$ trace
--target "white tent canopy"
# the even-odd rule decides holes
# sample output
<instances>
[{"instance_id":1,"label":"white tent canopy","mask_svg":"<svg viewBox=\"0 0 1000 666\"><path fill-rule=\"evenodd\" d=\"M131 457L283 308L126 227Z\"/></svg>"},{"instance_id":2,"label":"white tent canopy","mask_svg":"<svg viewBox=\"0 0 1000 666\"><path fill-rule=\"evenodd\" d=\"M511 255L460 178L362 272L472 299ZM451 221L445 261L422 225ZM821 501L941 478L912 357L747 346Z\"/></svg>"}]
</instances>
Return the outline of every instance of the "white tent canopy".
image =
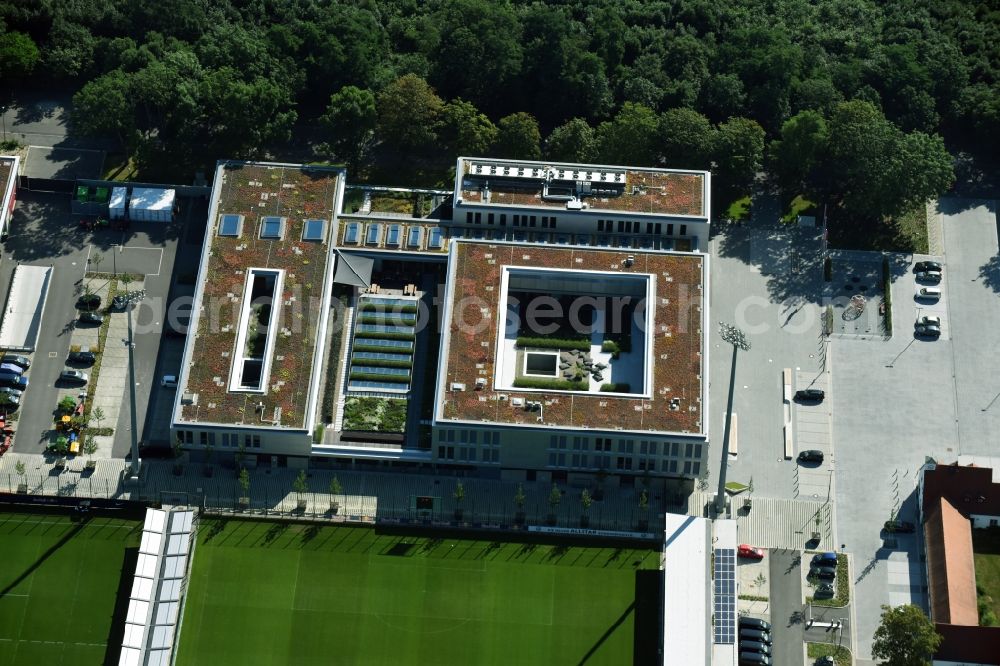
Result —
<instances>
[{"instance_id":1,"label":"white tent canopy","mask_svg":"<svg viewBox=\"0 0 1000 666\"><path fill-rule=\"evenodd\" d=\"M109 217L112 219L120 219L124 217L126 208L127 198L127 188L123 186L119 186L112 189L109 201Z\"/></svg>"},{"instance_id":2,"label":"white tent canopy","mask_svg":"<svg viewBox=\"0 0 1000 666\"><path fill-rule=\"evenodd\" d=\"M167 222L173 220L173 211L176 195L176 190L159 188L141 188L137 187L132 189L132 195L129 205L129 218L136 221L160 221Z\"/></svg>"}]
</instances>

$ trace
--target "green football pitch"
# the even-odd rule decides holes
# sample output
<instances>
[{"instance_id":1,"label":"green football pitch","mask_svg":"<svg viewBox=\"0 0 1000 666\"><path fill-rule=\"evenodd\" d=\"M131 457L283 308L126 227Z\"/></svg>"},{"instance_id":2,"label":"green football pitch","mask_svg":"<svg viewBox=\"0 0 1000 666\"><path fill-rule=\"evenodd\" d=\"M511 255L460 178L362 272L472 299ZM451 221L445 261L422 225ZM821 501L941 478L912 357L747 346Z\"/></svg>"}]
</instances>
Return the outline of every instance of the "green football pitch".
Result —
<instances>
[{"instance_id":1,"label":"green football pitch","mask_svg":"<svg viewBox=\"0 0 1000 666\"><path fill-rule=\"evenodd\" d=\"M142 522L93 516L85 522L75 522L66 515L0 513L0 666L19 665L98 665L104 663L109 635L114 635L113 618L127 548L138 548ZM133 562L124 573L129 581L135 567ZM111 646L116 664L119 645Z\"/></svg>"},{"instance_id":2,"label":"green football pitch","mask_svg":"<svg viewBox=\"0 0 1000 666\"><path fill-rule=\"evenodd\" d=\"M342 664L363 665L554 664L621 665L633 663L637 620L655 645L659 612L645 601L657 597L658 550L590 547L401 535L360 528L205 519L201 522L181 631L178 663L217 666L225 664Z\"/></svg>"}]
</instances>

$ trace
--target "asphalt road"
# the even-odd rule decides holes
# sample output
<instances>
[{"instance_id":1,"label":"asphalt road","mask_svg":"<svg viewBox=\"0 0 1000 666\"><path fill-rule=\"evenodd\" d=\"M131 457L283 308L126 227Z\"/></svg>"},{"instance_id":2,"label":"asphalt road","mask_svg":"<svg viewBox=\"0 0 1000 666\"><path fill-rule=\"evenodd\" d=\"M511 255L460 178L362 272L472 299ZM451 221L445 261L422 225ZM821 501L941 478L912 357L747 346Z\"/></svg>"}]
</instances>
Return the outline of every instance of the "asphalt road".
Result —
<instances>
[{"instance_id":1,"label":"asphalt road","mask_svg":"<svg viewBox=\"0 0 1000 666\"><path fill-rule=\"evenodd\" d=\"M800 569L801 551L778 549L768 550L770 586L770 608L772 628L772 657L774 666L801 666L803 634L803 622L802 583Z\"/></svg>"},{"instance_id":2,"label":"asphalt road","mask_svg":"<svg viewBox=\"0 0 1000 666\"><path fill-rule=\"evenodd\" d=\"M69 126L71 96L48 92L15 92L15 98L9 105L2 119L2 126L8 139L14 138L27 145L51 147L94 149L108 149L109 144L108 140L74 136Z\"/></svg>"},{"instance_id":3,"label":"asphalt road","mask_svg":"<svg viewBox=\"0 0 1000 666\"><path fill-rule=\"evenodd\" d=\"M153 266L151 258L145 272L145 298L133 312L134 339L135 343L136 408L140 442L148 440L147 410L163 393L165 399L173 401L174 391L160 387L159 357L163 340L163 329L170 311L171 287L176 273L196 270L200 255L200 244L196 249L187 243L183 245L184 251L175 272L175 263L180 240L186 238L188 226L192 224L203 226L207 213L206 202L201 199L182 199L180 212L174 222L167 225L155 223L132 224L132 236L126 242L126 249L147 248L163 249L158 266ZM131 446L131 419L129 409L125 408L119 414L113 450L114 457L126 458ZM102 270L107 270L106 259L102 264ZM108 344L121 343L109 340ZM123 399L127 402L130 398L126 395Z\"/></svg>"}]
</instances>

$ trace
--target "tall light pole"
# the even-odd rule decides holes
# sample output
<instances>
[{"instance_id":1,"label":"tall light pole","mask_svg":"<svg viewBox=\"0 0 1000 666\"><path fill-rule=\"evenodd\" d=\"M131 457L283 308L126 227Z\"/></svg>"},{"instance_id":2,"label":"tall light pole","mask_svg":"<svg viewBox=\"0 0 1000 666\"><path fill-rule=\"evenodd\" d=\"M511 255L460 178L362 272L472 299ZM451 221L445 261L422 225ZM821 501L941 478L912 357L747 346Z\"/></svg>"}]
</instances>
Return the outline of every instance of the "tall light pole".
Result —
<instances>
[{"instance_id":1,"label":"tall light pole","mask_svg":"<svg viewBox=\"0 0 1000 666\"><path fill-rule=\"evenodd\" d=\"M145 290L126 292L121 296L127 314L128 330L128 338L123 340L128 350L129 367L131 451L130 477L138 477L141 465L139 454L137 425L134 353L134 342L132 320L132 312L134 305L145 297Z\"/></svg>"},{"instance_id":2,"label":"tall light pole","mask_svg":"<svg viewBox=\"0 0 1000 666\"><path fill-rule=\"evenodd\" d=\"M732 415L737 354L739 350L749 351L751 346L743 331L730 324L720 323L720 332L722 339L733 346L730 381L727 404L726 418L724 426L723 444L721 448L721 461L718 490L715 502L715 511L717 516L721 515L725 506L725 492L729 445L730 430Z\"/></svg>"}]
</instances>

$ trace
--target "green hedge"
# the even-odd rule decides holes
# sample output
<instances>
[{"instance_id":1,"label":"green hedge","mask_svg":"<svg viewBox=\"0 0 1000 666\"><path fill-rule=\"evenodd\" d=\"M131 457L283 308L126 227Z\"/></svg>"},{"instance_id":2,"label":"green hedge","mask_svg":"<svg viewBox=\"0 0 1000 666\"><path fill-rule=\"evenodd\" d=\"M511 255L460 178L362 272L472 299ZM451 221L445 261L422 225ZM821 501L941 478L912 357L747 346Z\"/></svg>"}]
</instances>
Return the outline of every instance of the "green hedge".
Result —
<instances>
[{"instance_id":1,"label":"green hedge","mask_svg":"<svg viewBox=\"0 0 1000 666\"><path fill-rule=\"evenodd\" d=\"M884 319L885 332L887 337L892 337L892 311L891 288L891 274L889 262L887 257L883 257L882 269L883 273L883 301L885 306Z\"/></svg>"},{"instance_id":2,"label":"green hedge","mask_svg":"<svg viewBox=\"0 0 1000 666\"><path fill-rule=\"evenodd\" d=\"M398 313L414 314L418 312L418 306L414 305L394 306L389 308L369 302L367 302L362 304L360 310L363 312L378 312L395 314Z\"/></svg>"},{"instance_id":3,"label":"green hedge","mask_svg":"<svg viewBox=\"0 0 1000 666\"><path fill-rule=\"evenodd\" d=\"M632 391L629 383L605 383L600 386L600 391L603 392L628 393Z\"/></svg>"},{"instance_id":4,"label":"green hedge","mask_svg":"<svg viewBox=\"0 0 1000 666\"><path fill-rule=\"evenodd\" d=\"M358 317L358 322L364 324L387 325L413 325L417 322L415 317L409 318L386 313L387 314L363 314Z\"/></svg>"},{"instance_id":5,"label":"green hedge","mask_svg":"<svg viewBox=\"0 0 1000 666\"><path fill-rule=\"evenodd\" d=\"M363 331L359 330L355 332L355 338L362 339L404 340L409 341L415 340L415 332L391 332Z\"/></svg>"},{"instance_id":6,"label":"green hedge","mask_svg":"<svg viewBox=\"0 0 1000 666\"><path fill-rule=\"evenodd\" d=\"M364 342L356 342L353 346L353 351L360 352L397 353L403 354L412 352L412 345L409 349L398 347L392 347L368 344L364 344Z\"/></svg>"},{"instance_id":7,"label":"green hedge","mask_svg":"<svg viewBox=\"0 0 1000 666\"><path fill-rule=\"evenodd\" d=\"M410 383L410 375L391 375L360 372L351 370L349 378L352 380L369 381L374 381L405 384Z\"/></svg>"},{"instance_id":8,"label":"green hedge","mask_svg":"<svg viewBox=\"0 0 1000 666\"><path fill-rule=\"evenodd\" d=\"M513 383L516 388L547 389L550 390L573 390L577 391L586 390L587 383L580 381L574 381L554 379L516 378Z\"/></svg>"},{"instance_id":9,"label":"green hedge","mask_svg":"<svg viewBox=\"0 0 1000 666\"><path fill-rule=\"evenodd\" d=\"M535 337L518 337L516 340L516 346L521 347L533 347L549 349L589 351L591 347L589 340L577 340L557 338Z\"/></svg>"},{"instance_id":10,"label":"green hedge","mask_svg":"<svg viewBox=\"0 0 1000 666\"><path fill-rule=\"evenodd\" d=\"M352 363L372 367L403 368L411 368L413 364L412 359L406 360L382 359L356 358L352 358Z\"/></svg>"}]
</instances>

